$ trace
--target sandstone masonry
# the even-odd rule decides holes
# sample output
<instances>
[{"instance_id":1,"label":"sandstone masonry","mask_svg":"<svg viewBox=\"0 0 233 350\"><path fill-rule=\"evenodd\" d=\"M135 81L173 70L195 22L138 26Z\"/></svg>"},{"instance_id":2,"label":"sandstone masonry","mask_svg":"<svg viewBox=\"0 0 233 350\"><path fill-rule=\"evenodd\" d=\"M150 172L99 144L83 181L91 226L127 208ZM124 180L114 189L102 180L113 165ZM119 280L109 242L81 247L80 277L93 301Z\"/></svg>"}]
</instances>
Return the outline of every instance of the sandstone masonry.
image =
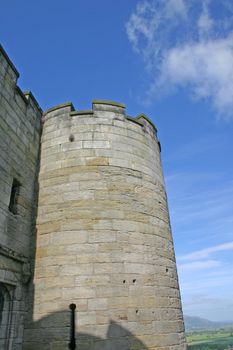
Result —
<instances>
[{"instance_id":1,"label":"sandstone masonry","mask_svg":"<svg viewBox=\"0 0 233 350\"><path fill-rule=\"evenodd\" d=\"M23 93L16 84L19 74L1 46L0 49L0 324L0 349L21 349L24 323L24 318L27 311L27 302L28 282L31 276L34 247L36 204L37 182L39 159L40 138L41 128L40 119L42 111L31 93Z\"/></svg>"},{"instance_id":2,"label":"sandstone masonry","mask_svg":"<svg viewBox=\"0 0 233 350\"><path fill-rule=\"evenodd\" d=\"M135 118L127 116L124 105L116 102L95 100L89 111L75 111L71 103L60 105L45 112L43 116L43 130L41 138L41 110L31 93L23 94L16 84L18 73L2 48L0 48L0 185L0 324L0 349L54 350L67 349L70 337L70 303L76 304L76 341L78 350L185 350L184 328L176 266L160 157L160 145L158 141L156 127L143 113ZM36 183L39 174L39 191Z\"/></svg>"}]
</instances>

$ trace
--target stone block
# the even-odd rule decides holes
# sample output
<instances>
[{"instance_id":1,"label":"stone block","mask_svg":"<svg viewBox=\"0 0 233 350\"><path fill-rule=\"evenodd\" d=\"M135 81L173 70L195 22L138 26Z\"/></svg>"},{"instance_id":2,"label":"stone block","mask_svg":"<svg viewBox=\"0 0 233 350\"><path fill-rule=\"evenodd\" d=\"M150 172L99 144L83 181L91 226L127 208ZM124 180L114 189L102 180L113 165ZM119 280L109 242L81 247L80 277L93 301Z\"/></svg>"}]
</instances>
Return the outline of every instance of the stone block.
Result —
<instances>
[{"instance_id":1,"label":"stone block","mask_svg":"<svg viewBox=\"0 0 233 350\"><path fill-rule=\"evenodd\" d=\"M79 298L83 299L87 298L87 299L95 297L96 293L95 289L91 287L81 286L80 287L64 288L62 288L62 299L64 300L81 299Z\"/></svg>"},{"instance_id":2,"label":"stone block","mask_svg":"<svg viewBox=\"0 0 233 350\"><path fill-rule=\"evenodd\" d=\"M91 264L84 264L66 265L61 267L60 270L61 275L67 276L72 275L70 276L87 275L91 275L93 272L93 264L89 263Z\"/></svg>"},{"instance_id":3,"label":"stone block","mask_svg":"<svg viewBox=\"0 0 233 350\"><path fill-rule=\"evenodd\" d=\"M89 299L88 302L88 310L106 310L108 307L108 302L106 298L97 298L93 299Z\"/></svg>"}]
</instances>

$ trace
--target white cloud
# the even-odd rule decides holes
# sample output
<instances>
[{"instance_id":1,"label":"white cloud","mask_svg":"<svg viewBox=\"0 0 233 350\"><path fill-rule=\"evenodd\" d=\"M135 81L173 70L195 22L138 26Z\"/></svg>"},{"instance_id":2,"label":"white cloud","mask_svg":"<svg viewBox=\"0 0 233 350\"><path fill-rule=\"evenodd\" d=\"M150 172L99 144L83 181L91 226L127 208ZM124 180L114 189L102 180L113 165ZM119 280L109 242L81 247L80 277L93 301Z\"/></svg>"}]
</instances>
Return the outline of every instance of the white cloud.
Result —
<instances>
[{"instance_id":1,"label":"white cloud","mask_svg":"<svg viewBox=\"0 0 233 350\"><path fill-rule=\"evenodd\" d=\"M141 49L139 49L140 45L140 36L144 37L147 41L151 41L153 38L153 32L156 28L152 27L154 21L153 21L149 24L148 20L144 18L145 15L151 11L149 4L150 3L144 2L137 4L137 8L136 13L135 13L131 15L130 24L129 22L126 26L127 28L127 32L129 39L133 45L134 49L140 53Z\"/></svg>"},{"instance_id":2,"label":"white cloud","mask_svg":"<svg viewBox=\"0 0 233 350\"><path fill-rule=\"evenodd\" d=\"M210 33L214 26L214 22L212 18L210 18L210 16L208 8L207 3L203 3L203 10L197 22L199 32L199 36L203 38L208 37Z\"/></svg>"},{"instance_id":3,"label":"white cloud","mask_svg":"<svg viewBox=\"0 0 233 350\"><path fill-rule=\"evenodd\" d=\"M170 18L178 15L184 18L186 18L187 14L187 8L184 0L169 0L164 2L165 8L165 13L167 17L171 17Z\"/></svg>"},{"instance_id":4,"label":"white cloud","mask_svg":"<svg viewBox=\"0 0 233 350\"><path fill-rule=\"evenodd\" d=\"M180 261L191 260L203 259L207 258L212 254L217 252L221 252L226 251L233 250L233 241L227 243L221 244L204 249L192 252L193 253L188 254L178 257L179 262Z\"/></svg>"},{"instance_id":5,"label":"white cloud","mask_svg":"<svg viewBox=\"0 0 233 350\"><path fill-rule=\"evenodd\" d=\"M169 50L163 60L161 65L160 78L155 84L156 90L158 87L175 86L189 86L192 90L195 96L201 98L210 98L213 105L219 114L225 115L226 118L233 115L233 35L230 35L228 38L220 40L210 40L206 42L202 42L193 44L188 44L184 46L174 48Z\"/></svg>"},{"instance_id":6,"label":"white cloud","mask_svg":"<svg viewBox=\"0 0 233 350\"><path fill-rule=\"evenodd\" d=\"M219 19L217 9L213 10L213 3L205 0L186 2L182 0L141 1L127 23L126 28L129 40L136 52L142 56L147 67L155 78L148 90L148 97L152 98L162 91L167 93L178 87L188 87L193 97L209 99L217 113L226 119L233 117L233 28L230 22L233 18L229 1L221 2L223 16ZM229 6L227 13L225 5Z\"/></svg>"},{"instance_id":7,"label":"white cloud","mask_svg":"<svg viewBox=\"0 0 233 350\"><path fill-rule=\"evenodd\" d=\"M186 272L190 273L191 272L199 270L203 270L215 268L220 266L221 264L219 261L215 260L207 260L203 261L196 261L182 264L178 264L178 269L179 273Z\"/></svg>"}]
</instances>

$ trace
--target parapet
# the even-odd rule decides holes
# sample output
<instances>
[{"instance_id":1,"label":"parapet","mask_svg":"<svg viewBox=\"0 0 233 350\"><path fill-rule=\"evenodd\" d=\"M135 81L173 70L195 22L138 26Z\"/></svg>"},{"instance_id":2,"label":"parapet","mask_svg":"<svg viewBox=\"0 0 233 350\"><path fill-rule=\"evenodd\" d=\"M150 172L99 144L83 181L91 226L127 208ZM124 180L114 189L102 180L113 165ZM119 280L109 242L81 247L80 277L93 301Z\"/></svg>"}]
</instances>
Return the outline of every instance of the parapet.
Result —
<instances>
[{"instance_id":1,"label":"parapet","mask_svg":"<svg viewBox=\"0 0 233 350\"><path fill-rule=\"evenodd\" d=\"M126 108L125 104L108 100L93 100L92 103L92 107L93 111L105 111L118 113L123 114L125 114L125 108Z\"/></svg>"},{"instance_id":2,"label":"parapet","mask_svg":"<svg viewBox=\"0 0 233 350\"><path fill-rule=\"evenodd\" d=\"M6 72L10 70L10 75L15 82L16 82L19 77L19 73L15 66L10 59L6 52L0 44L0 75L4 75L3 76L7 73Z\"/></svg>"},{"instance_id":3,"label":"parapet","mask_svg":"<svg viewBox=\"0 0 233 350\"><path fill-rule=\"evenodd\" d=\"M26 112L29 106L40 116L42 115L42 110L39 105L32 93L29 91L23 92L17 84L17 81L20 75L14 64L12 62L6 52L0 44L0 85L3 96L4 94L8 100L11 98L15 99L17 102L23 109Z\"/></svg>"},{"instance_id":4,"label":"parapet","mask_svg":"<svg viewBox=\"0 0 233 350\"><path fill-rule=\"evenodd\" d=\"M127 120L141 126L146 132L152 133L155 137L157 134L157 129L155 125L146 115L142 113L135 117L128 116L126 113L126 108L125 104L109 100L92 100L92 110L75 110L72 103L70 102L63 103L51 108L44 112L43 117L44 121L46 121L52 117L67 114L71 117L83 117L87 116L91 117L91 116L96 118L101 117L109 118L111 120L119 120L123 121Z\"/></svg>"}]
</instances>

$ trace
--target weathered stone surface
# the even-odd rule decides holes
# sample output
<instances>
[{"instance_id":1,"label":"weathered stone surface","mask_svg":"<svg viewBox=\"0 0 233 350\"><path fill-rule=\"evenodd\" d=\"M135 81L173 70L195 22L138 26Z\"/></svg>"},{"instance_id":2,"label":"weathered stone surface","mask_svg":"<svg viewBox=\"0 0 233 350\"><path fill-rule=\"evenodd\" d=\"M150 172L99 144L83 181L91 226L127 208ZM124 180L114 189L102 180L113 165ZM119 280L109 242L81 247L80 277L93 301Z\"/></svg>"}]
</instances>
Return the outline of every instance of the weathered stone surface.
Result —
<instances>
[{"instance_id":1,"label":"weathered stone surface","mask_svg":"<svg viewBox=\"0 0 233 350\"><path fill-rule=\"evenodd\" d=\"M171 349L175 346L180 350L185 348L184 339L179 336L184 331L181 310L180 298L168 212L160 159L160 152L154 129L143 114L136 123L124 116L124 108L110 105L98 104L94 106L93 114L72 113L70 118L67 109L47 113L43 131L41 157L39 206L37 219L38 243L34 282L36 294L34 317L37 320L46 317L46 306L52 300L67 309L69 304L73 302L77 303L77 317L78 331L85 340L81 344L81 349L151 349ZM51 337L50 342L52 348L58 349L63 346L59 340L56 344ZM38 328L38 332L43 335L43 329ZM33 341L27 338L25 343Z\"/></svg>"},{"instance_id":2,"label":"weathered stone surface","mask_svg":"<svg viewBox=\"0 0 233 350\"><path fill-rule=\"evenodd\" d=\"M21 350L22 346L24 321L28 306L26 302L28 295L27 283L31 276L31 261L34 251L34 244L35 232L34 225L36 209L36 197L40 140L40 118L42 112L31 93L24 95L16 85L19 74L0 45L0 291L3 295L4 300L3 309L3 315L0 322L0 349L16 349ZM12 195L12 186L15 179L20 184L18 188L17 199L14 212L10 208L10 199Z\"/></svg>"}]
</instances>

